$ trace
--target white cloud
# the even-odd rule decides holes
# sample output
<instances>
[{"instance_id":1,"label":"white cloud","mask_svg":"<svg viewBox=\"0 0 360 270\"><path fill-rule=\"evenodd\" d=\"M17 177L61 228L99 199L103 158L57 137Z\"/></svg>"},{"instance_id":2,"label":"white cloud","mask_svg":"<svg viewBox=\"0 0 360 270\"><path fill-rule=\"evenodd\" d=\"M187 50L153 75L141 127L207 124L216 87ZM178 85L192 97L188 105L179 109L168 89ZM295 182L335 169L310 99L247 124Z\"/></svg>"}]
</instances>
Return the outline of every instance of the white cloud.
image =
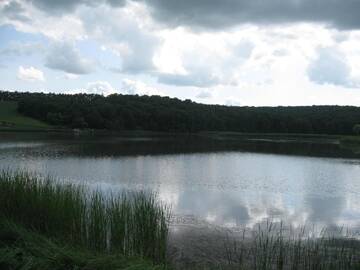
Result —
<instances>
[{"instance_id":1,"label":"white cloud","mask_svg":"<svg viewBox=\"0 0 360 270\"><path fill-rule=\"evenodd\" d=\"M70 73L66 73L63 77L68 80L73 80L78 78L80 76L75 74Z\"/></svg>"},{"instance_id":2,"label":"white cloud","mask_svg":"<svg viewBox=\"0 0 360 270\"><path fill-rule=\"evenodd\" d=\"M201 99L205 99L212 98L213 96L212 92L208 90L203 90L199 92L196 97Z\"/></svg>"},{"instance_id":3,"label":"white cloud","mask_svg":"<svg viewBox=\"0 0 360 270\"><path fill-rule=\"evenodd\" d=\"M230 106L240 106L242 105L240 101L237 99L233 97L231 97L225 100L225 105Z\"/></svg>"},{"instance_id":4,"label":"white cloud","mask_svg":"<svg viewBox=\"0 0 360 270\"><path fill-rule=\"evenodd\" d=\"M279 48L281 49L275 49L273 53L274 56L279 57L286 56L288 55L288 51L284 48Z\"/></svg>"},{"instance_id":5,"label":"white cloud","mask_svg":"<svg viewBox=\"0 0 360 270\"><path fill-rule=\"evenodd\" d=\"M234 31L233 35L226 33L194 33L185 29L178 29L162 31L161 36L164 40L164 44L157 53L154 60L159 71L158 76L158 82L165 84L179 86L211 87L211 86L231 84L234 75L251 56L255 46L251 39L246 31Z\"/></svg>"},{"instance_id":6,"label":"white cloud","mask_svg":"<svg viewBox=\"0 0 360 270\"><path fill-rule=\"evenodd\" d=\"M162 93L155 89L146 85L145 83L138 81L128 79L124 79L122 82L122 92L123 92L127 94L150 95L162 95Z\"/></svg>"},{"instance_id":7,"label":"white cloud","mask_svg":"<svg viewBox=\"0 0 360 270\"><path fill-rule=\"evenodd\" d=\"M329 47L325 48L319 48L317 51L317 55L315 61L311 62L307 71L310 80L318 84L330 84L337 85L345 87L354 87L355 83L351 77L351 69L346 59L346 55L336 48L334 47Z\"/></svg>"},{"instance_id":8,"label":"white cloud","mask_svg":"<svg viewBox=\"0 0 360 270\"><path fill-rule=\"evenodd\" d=\"M255 44L247 40L243 40L235 45L233 49L234 53L234 55L241 58L246 59L250 57L252 53L254 48L255 48Z\"/></svg>"},{"instance_id":9,"label":"white cloud","mask_svg":"<svg viewBox=\"0 0 360 270\"><path fill-rule=\"evenodd\" d=\"M188 74L174 74L162 73L158 74L158 82L165 84L173 85L178 86L189 86L204 87L208 87L213 86L219 83L219 78L212 74L206 72L211 72L207 69L203 70L201 68L198 70L194 70L192 73Z\"/></svg>"},{"instance_id":10,"label":"white cloud","mask_svg":"<svg viewBox=\"0 0 360 270\"><path fill-rule=\"evenodd\" d=\"M76 74L87 74L92 72L95 68L95 64L91 61L82 56L77 48L73 44L67 43L55 43L50 50L47 55L46 60L46 66L49 68L63 71L67 73Z\"/></svg>"},{"instance_id":11,"label":"white cloud","mask_svg":"<svg viewBox=\"0 0 360 270\"><path fill-rule=\"evenodd\" d=\"M12 1L6 0L4 1L0 1L0 25L12 25L19 31L29 33L40 33L49 38L57 41L85 39L82 22L73 14L64 14L60 17L54 16L55 12L49 13L37 8L31 1ZM52 1L56 3L60 1ZM11 12L9 14L9 7Z\"/></svg>"},{"instance_id":12,"label":"white cloud","mask_svg":"<svg viewBox=\"0 0 360 270\"><path fill-rule=\"evenodd\" d=\"M98 94L106 96L112 94L116 92L115 90L109 82L105 81L96 81L92 82L89 82L86 87L86 93L91 94Z\"/></svg>"},{"instance_id":13,"label":"white cloud","mask_svg":"<svg viewBox=\"0 0 360 270\"><path fill-rule=\"evenodd\" d=\"M31 66L27 68L23 67L24 66L19 66L17 76L18 79L21 80L31 82L41 81L45 81L45 79L44 75L42 71Z\"/></svg>"},{"instance_id":14,"label":"white cloud","mask_svg":"<svg viewBox=\"0 0 360 270\"><path fill-rule=\"evenodd\" d=\"M115 89L109 82L105 81L96 81L87 83L86 89L86 93L91 94L98 94L106 96L108 95L117 93L135 95L160 95L162 93L140 81L133 80L129 79L123 79L121 85L121 89ZM75 92L82 92L80 90Z\"/></svg>"},{"instance_id":15,"label":"white cloud","mask_svg":"<svg viewBox=\"0 0 360 270\"><path fill-rule=\"evenodd\" d=\"M141 22L146 21L146 15L135 5L131 5L124 9L116 9L103 5L95 10L88 8L84 8L79 11L79 16L82 20L87 36L94 38L102 44L101 48L112 51L115 56L113 65L121 68L112 68L111 70L123 73L130 73L135 74L155 71L153 60L154 54L161 42L155 33L149 29L152 26L146 26Z\"/></svg>"}]
</instances>

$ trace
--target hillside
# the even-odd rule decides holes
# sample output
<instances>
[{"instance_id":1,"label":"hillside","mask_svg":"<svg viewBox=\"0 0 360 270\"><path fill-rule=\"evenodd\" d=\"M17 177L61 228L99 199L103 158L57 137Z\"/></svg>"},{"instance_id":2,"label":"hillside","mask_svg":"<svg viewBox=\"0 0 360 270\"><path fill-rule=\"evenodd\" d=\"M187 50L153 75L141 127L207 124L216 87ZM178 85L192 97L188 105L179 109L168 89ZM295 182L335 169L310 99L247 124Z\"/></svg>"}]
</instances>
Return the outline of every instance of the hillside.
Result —
<instances>
[{"instance_id":1,"label":"hillside","mask_svg":"<svg viewBox=\"0 0 360 270\"><path fill-rule=\"evenodd\" d=\"M49 125L41 121L34 119L30 117L24 116L18 113L18 103L14 101L0 101L0 129L38 129L49 128Z\"/></svg>"}]
</instances>

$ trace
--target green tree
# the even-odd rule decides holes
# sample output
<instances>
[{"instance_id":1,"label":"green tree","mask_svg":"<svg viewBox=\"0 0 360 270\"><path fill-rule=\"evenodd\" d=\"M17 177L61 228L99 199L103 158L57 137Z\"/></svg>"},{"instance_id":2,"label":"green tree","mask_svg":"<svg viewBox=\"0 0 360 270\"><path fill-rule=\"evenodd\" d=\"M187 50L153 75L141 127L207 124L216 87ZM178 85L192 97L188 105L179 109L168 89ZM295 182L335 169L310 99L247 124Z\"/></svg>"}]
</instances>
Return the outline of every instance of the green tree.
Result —
<instances>
[{"instance_id":1,"label":"green tree","mask_svg":"<svg viewBox=\"0 0 360 270\"><path fill-rule=\"evenodd\" d=\"M74 128L87 128L88 126L87 122L85 121L84 117L80 116L75 117L72 121L71 127L72 126Z\"/></svg>"},{"instance_id":2,"label":"green tree","mask_svg":"<svg viewBox=\"0 0 360 270\"><path fill-rule=\"evenodd\" d=\"M87 127L93 129L130 130L141 129L145 130L194 132L201 131L225 131L287 133L349 134L360 134L360 107L350 106L315 106L275 107L231 107L219 105L208 105L196 103L189 100L185 101L170 97L127 95L115 94L108 96L89 94L78 94L74 95L14 92L0 91L0 100L18 102L18 112L24 115L47 122L53 125L82 128Z\"/></svg>"}]
</instances>

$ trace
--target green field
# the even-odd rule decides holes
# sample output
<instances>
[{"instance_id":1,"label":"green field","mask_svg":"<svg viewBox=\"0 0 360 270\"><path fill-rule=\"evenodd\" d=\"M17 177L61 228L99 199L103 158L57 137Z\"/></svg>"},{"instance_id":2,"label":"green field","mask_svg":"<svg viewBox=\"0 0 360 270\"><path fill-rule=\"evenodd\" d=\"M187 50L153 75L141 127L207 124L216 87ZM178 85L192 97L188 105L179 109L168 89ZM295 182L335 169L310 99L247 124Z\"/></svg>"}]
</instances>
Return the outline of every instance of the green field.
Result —
<instances>
[{"instance_id":1,"label":"green field","mask_svg":"<svg viewBox=\"0 0 360 270\"><path fill-rule=\"evenodd\" d=\"M17 102L7 101L0 101L0 130L26 129L46 129L52 127L47 124L38 120L28 117L22 115L18 113L17 108L18 105Z\"/></svg>"}]
</instances>

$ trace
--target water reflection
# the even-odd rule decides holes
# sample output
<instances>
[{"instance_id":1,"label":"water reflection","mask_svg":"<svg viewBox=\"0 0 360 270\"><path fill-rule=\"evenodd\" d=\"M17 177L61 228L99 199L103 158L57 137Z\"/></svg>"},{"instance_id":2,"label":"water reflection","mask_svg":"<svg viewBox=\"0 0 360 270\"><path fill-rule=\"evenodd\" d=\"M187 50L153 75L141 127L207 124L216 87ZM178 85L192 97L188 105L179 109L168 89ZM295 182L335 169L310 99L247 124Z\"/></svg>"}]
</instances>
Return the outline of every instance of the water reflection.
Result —
<instances>
[{"instance_id":1,"label":"water reflection","mask_svg":"<svg viewBox=\"0 0 360 270\"><path fill-rule=\"evenodd\" d=\"M8 133L0 132L0 141L3 148L10 144L17 147L22 152L23 148L29 148L26 153L32 156L45 156L52 157L56 156L93 157L112 157L121 156L175 154L186 153L199 153L239 151L246 152L270 153L324 157L360 158L360 150L352 146L339 144L338 140L331 137L308 136L302 137L287 135L280 137L271 135L221 134L215 133L195 134L159 134L150 136L138 134L116 135L76 136L71 134L47 133Z\"/></svg>"},{"instance_id":2,"label":"water reflection","mask_svg":"<svg viewBox=\"0 0 360 270\"><path fill-rule=\"evenodd\" d=\"M0 168L20 169L54 176L67 181L87 182L94 185L100 185L114 189L147 189L157 191L162 200L172 205L175 225L215 225L231 227L238 226L252 226L269 218L275 221L282 220L295 226L307 223L316 223L328 225L360 226L360 208L358 204L360 197L360 166L358 160L342 158L326 158L257 153L240 151L235 147L229 151L225 150L231 143L219 145L211 144L205 152L205 144L188 143L188 138L175 144L172 139L138 140L130 142L123 139L109 140L103 138L96 141L50 138L32 141L17 139L13 142L8 138L0 142ZM283 141L280 147L276 146L274 152L279 153L287 147ZM265 141L259 146L257 142L252 142L252 148L258 147L263 153ZM164 146L170 154L163 154ZM321 155L316 151L312 156ZM322 145L319 149L327 148ZM330 147L332 153L336 152Z\"/></svg>"},{"instance_id":3,"label":"water reflection","mask_svg":"<svg viewBox=\"0 0 360 270\"><path fill-rule=\"evenodd\" d=\"M323 222L330 225L337 223L338 219L341 215L345 205L345 197L327 197L323 198L315 197L306 198L306 203L308 206L309 220L314 222L318 221Z\"/></svg>"}]
</instances>

